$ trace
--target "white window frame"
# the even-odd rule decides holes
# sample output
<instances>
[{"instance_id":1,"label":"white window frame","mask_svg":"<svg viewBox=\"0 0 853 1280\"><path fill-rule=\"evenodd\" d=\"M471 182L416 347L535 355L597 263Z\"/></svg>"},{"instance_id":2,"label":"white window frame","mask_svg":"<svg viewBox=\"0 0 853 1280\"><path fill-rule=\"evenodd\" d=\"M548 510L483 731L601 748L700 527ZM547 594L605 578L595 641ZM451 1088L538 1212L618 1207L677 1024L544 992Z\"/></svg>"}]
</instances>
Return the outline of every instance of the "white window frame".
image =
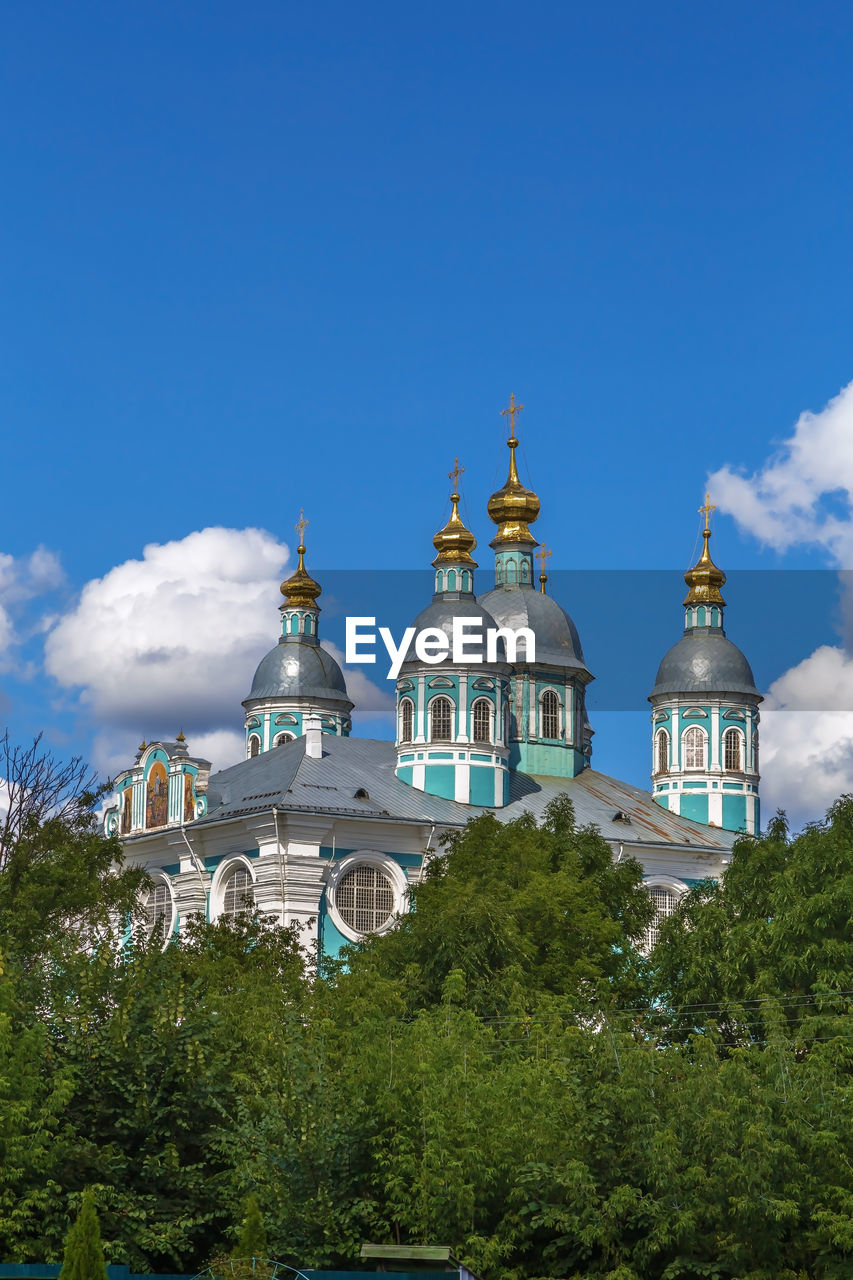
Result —
<instances>
[{"instance_id":1,"label":"white window frame","mask_svg":"<svg viewBox=\"0 0 853 1280\"><path fill-rule=\"evenodd\" d=\"M273 747L279 746L291 741L295 740L295 734L285 730L276 734L273 740Z\"/></svg>"},{"instance_id":2,"label":"white window frame","mask_svg":"<svg viewBox=\"0 0 853 1280\"><path fill-rule=\"evenodd\" d=\"M690 887L681 880L667 874L655 874L643 880L643 889L648 892L654 889L666 889L677 896L672 909L676 909ZM643 954L648 955L651 951L650 931L654 928L659 928L659 922L663 917L657 916L647 929L640 947Z\"/></svg>"},{"instance_id":3,"label":"white window frame","mask_svg":"<svg viewBox=\"0 0 853 1280\"><path fill-rule=\"evenodd\" d=\"M398 733L400 742L411 743L414 739L416 720L416 712L414 700L411 696L406 695L400 699L399 708ZM403 733L404 709L407 703L411 710L411 734L406 738Z\"/></svg>"},{"instance_id":4,"label":"white window frame","mask_svg":"<svg viewBox=\"0 0 853 1280\"><path fill-rule=\"evenodd\" d=\"M738 727L729 725L724 730L722 737L722 758L723 768L725 772L734 773L742 773L746 771L746 743L743 731ZM736 769L731 768L726 761L727 750L726 747L726 740L729 734L735 734L738 742L738 751L740 762L740 767Z\"/></svg>"},{"instance_id":5,"label":"white window frame","mask_svg":"<svg viewBox=\"0 0 853 1280\"><path fill-rule=\"evenodd\" d=\"M443 691L431 697L427 705L428 742L433 743L449 743L455 740L455 721L457 713L457 709L454 699ZM446 738L433 738L433 715L432 710L435 703L440 698L445 699L450 705L450 735Z\"/></svg>"},{"instance_id":6,"label":"white window frame","mask_svg":"<svg viewBox=\"0 0 853 1280\"><path fill-rule=\"evenodd\" d=\"M495 707L493 701L489 698L481 695L474 698L471 704L471 714L470 741L473 746L490 746L495 744ZM475 708L484 703L488 709L488 719L487 738L478 740L475 735Z\"/></svg>"},{"instance_id":7,"label":"white window frame","mask_svg":"<svg viewBox=\"0 0 853 1280\"><path fill-rule=\"evenodd\" d=\"M354 851L332 865L327 875L326 904L328 915L337 929L348 941L357 942L369 936L376 936L389 932L396 924L399 918L408 911L408 882L401 866L390 856L378 850L365 849ZM387 922L372 934L363 934L356 931L344 920L336 905L335 895L337 887L348 873L363 865L372 866L385 875L391 883L394 900L393 910Z\"/></svg>"},{"instance_id":8,"label":"white window frame","mask_svg":"<svg viewBox=\"0 0 853 1280\"><path fill-rule=\"evenodd\" d=\"M246 748L247 752L247 759L256 758L252 753L252 742L254 738L258 743L258 750L257 755L262 754L262 742L260 734L253 731L249 735L247 739L247 744Z\"/></svg>"},{"instance_id":9,"label":"white window frame","mask_svg":"<svg viewBox=\"0 0 853 1280\"><path fill-rule=\"evenodd\" d=\"M256 891L256 879L251 860L244 855L239 854L225 858L216 869L211 883L209 912L211 921L218 920L224 913L224 899L227 882L232 872L239 867L245 868L249 874L253 889L253 896ZM256 897L253 905L258 909Z\"/></svg>"},{"instance_id":10,"label":"white window frame","mask_svg":"<svg viewBox=\"0 0 853 1280\"><path fill-rule=\"evenodd\" d=\"M170 878L166 873L159 871L148 871L148 875L152 883L151 892L160 884L165 885L169 898L171 909L166 937L161 940L163 949L168 944L174 933L177 915L177 905L175 895ZM141 906L144 913L144 923L147 935L150 939L153 931L149 929L147 914L149 892L140 895Z\"/></svg>"},{"instance_id":11,"label":"white window frame","mask_svg":"<svg viewBox=\"0 0 853 1280\"><path fill-rule=\"evenodd\" d=\"M560 691L553 687L549 687L542 690L538 697L539 709L539 737L550 742L562 740L564 736L564 709ZM557 725L558 731L556 736L544 734L544 699L549 694L553 694L557 701Z\"/></svg>"},{"instance_id":12,"label":"white window frame","mask_svg":"<svg viewBox=\"0 0 853 1280\"><path fill-rule=\"evenodd\" d=\"M669 773L671 766L671 745L670 734L666 727L660 727L656 729L654 739L654 772L657 774ZM661 754L660 745L662 737L666 744L666 767L661 770L660 763Z\"/></svg>"},{"instance_id":13,"label":"white window frame","mask_svg":"<svg viewBox=\"0 0 853 1280\"><path fill-rule=\"evenodd\" d=\"M683 772L700 773L706 771L708 767L708 736L706 730L698 725L689 725L683 731L681 737L681 765ZM694 732L700 735L702 744L702 763L698 765L687 765L687 735Z\"/></svg>"}]
</instances>

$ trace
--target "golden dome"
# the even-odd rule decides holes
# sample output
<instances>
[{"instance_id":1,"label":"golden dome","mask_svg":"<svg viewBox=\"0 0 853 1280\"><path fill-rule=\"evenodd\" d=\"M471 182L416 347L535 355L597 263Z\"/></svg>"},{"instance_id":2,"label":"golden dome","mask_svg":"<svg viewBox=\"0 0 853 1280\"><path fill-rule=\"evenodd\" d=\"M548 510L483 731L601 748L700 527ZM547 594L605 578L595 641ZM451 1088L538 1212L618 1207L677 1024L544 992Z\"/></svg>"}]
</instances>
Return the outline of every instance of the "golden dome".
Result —
<instances>
[{"instance_id":1,"label":"golden dome","mask_svg":"<svg viewBox=\"0 0 853 1280\"><path fill-rule=\"evenodd\" d=\"M459 495L458 488L459 477L464 473L464 467L460 468L456 457L454 469L448 476L453 482L453 491L451 495L452 508L450 516L445 526L434 535L433 542L438 554L433 563L434 568L444 563L466 563L473 568L477 567L470 554L476 547L476 539L463 523L458 510Z\"/></svg>"},{"instance_id":2,"label":"golden dome","mask_svg":"<svg viewBox=\"0 0 853 1280\"><path fill-rule=\"evenodd\" d=\"M319 584L309 575L304 564L305 547L304 542L304 529L309 524L304 518L304 513L300 509L300 518L295 527L299 537L299 543L297 550L299 558L297 567L293 575L282 583L280 590L285 599L285 607L313 608L319 610L316 601L322 590Z\"/></svg>"},{"instance_id":3,"label":"golden dome","mask_svg":"<svg viewBox=\"0 0 853 1280\"><path fill-rule=\"evenodd\" d=\"M720 589L726 581L726 575L711 559L709 547L711 532L709 525L710 512L716 508L709 501L711 495L706 495L706 504L699 512L705 516L705 527L703 531L704 546L698 562L683 576L689 589L683 605L708 604L725 605Z\"/></svg>"},{"instance_id":4,"label":"golden dome","mask_svg":"<svg viewBox=\"0 0 853 1280\"><path fill-rule=\"evenodd\" d=\"M536 494L522 485L518 476L515 452L519 442L515 434L515 415L525 407L516 404L511 394L509 407L501 412L510 417L510 435L507 443L510 450L510 461L508 478L504 486L490 497L487 508L490 519L499 526L497 534L491 543L492 547L504 543L521 543L534 546L538 545L527 525L537 519L540 509L540 501Z\"/></svg>"}]
</instances>

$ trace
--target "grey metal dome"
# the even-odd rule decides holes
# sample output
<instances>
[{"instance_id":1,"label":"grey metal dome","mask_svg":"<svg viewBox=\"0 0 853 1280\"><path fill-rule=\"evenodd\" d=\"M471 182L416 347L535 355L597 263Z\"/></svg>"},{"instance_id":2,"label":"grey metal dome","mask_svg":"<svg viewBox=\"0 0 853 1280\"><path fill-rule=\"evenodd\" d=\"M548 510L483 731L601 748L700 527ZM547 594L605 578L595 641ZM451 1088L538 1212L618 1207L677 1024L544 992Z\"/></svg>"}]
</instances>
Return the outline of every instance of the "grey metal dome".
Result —
<instances>
[{"instance_id":1,"label":"grey metal dome","mask_svg":"<svg viewBox=\"0 0 853 1280\"><path fill-rule=\"evenodd\" d=\"M475 633L466 637L466 662L485 663L487 659L486 632L490 629L497 629L498 624L493 616L488 612L471 596L461 596L455 592L435 597L430 605L419 614L412 624L417 632L429 628L441 630L447 635L452 647L453 618L467 618L479 622L481 634L478 641ZM406 655L405 664L420 663L413 642ZM506 660L503 641L499 640L497 646L497 662L503 664ZM432 664L439 668L442 663ZM450 656L444 661L451 662Z\"/></svg>"},{"instance_id":2,"label":"grey metal dome","mask_svg":"<svg viewBox=\"0 0 853 1280\"><path fill-rule=\"evenodd\" d=\"M511 586L497 587L480 597L478 602L496 619L499 626L512 628L529 627L536 637L536 663L571 668L588 673L578 632L572 619L556 600L534 589Z\"/></svg>"},{"instance_id":3,"label":"grey metal dome","mask_svg":"<svg viewBox=\"0 0 853 1280\"><path fill-rule=\"evenodd\" d=\"M352 705L347 693L344 677L339 665L330 654L318 645L283 638L262 660L256 671L247 701L276 697L313 699L339 703L349 709Z\"/></svg>"},{"instance_id":4,"label":"grey metal dome","mask_svg":"<svg viewBox=\"0 0 853 1280\"><path fill-rule=\"evenodd\" d=\"M670 649L661 662L650 698L662 695L701 692L743 694L761 699L751 668L743 653L719 631L706 631L695 629L689 631Z\"/></svg>"}]
</instances>

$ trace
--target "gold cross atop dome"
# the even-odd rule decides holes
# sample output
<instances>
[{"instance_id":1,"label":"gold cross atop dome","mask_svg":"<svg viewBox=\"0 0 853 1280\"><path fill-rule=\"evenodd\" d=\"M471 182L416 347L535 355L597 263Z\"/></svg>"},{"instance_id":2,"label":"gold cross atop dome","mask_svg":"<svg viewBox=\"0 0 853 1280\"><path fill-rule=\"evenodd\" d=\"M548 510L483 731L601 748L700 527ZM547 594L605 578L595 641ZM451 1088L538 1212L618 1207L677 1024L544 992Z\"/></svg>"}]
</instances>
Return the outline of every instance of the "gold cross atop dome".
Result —
<instances>
[{"instance_id":1,"label":"gold cross atop dome","mask_svg":"<svg viewBox=\"0 0 853 1280\"><path fill-rule=\"evenodd\" d=\"M705 530L710 530L710 519L711 513L717 509L715 504L710 503L710 493L706 493L704 506L699 509L699 514L704 515L705 519Z\"/></svg>"},{"instance_id":2,"label":"gold cross atop dome","mask_svg":"<svg viewBox=\"0 0 853 1280\"><path fill-rule=\"evenodd\" d=\"M505 409L501 410L501 416L509 416L509 432L510 438L515 438L515 421L516 415L523 411L524 405L515 403L514 394L511 392L509 405Z\"/></svg>"},{"instance_id":3,"label":"gold cross atop dome","mask_svg":"<svg viewBox=\"0 0 853 1280\"><path fill-rule=\"evenodd\" d=\"M297 550L299 558L297 568L291 577L283 582L280 589L286 603L282 608L291 606L304 608L319 609L315 601L321 593L321 587L307 572L304 562L305 549L304 540L304 531L309 523L304 516L304 509L300 508L300 516L294 527L299 536Z\"/></svg>"},{"instance_id":4,"label":"gold cross atop dome","mask_svg":"<svg viewBox=\"0 0 853 1280\"><path fill-rule=\"evenodd\" d=\"M454 461L454 468L447 476L454 483L451 498L452 507L450 516L445 526L434 535L433 542L438 554L433 564L436 568L440 563L466 564L475 569L476 565L470 554L476 546L476 539L461 519L458 508L460 496L458 490L458 481L465 471L464 466L460 467L458 455Z\"/></svg>"},{"instance_id":5,"label":"gold cross atop dome","mask_svg":"<svg viewBox=\"0 0 853 1280\"><path fill-rule=\"evenodd\" d=\"M517 402L511 393L509 405L500 411L502 416L508 417L510 434L507 443L510 450L510 461L508 478L504 486L490 497L488 505L489 518L498 526L497 534L490 544L493 548L519 544L531 547L538 545L527 525L538 518L540 506L538 496L521 484L518 474L515 451L519 443L515 433L517 416L525 407Z\"/></svg>"},{"instance_id":6,"label":"gold cross atop dome","mask_svg":"<svg viewBox=\"0 0 853 1280\"><path fill-rule=\"evenodd\" d=\"M685 581L689 589L683 605L721 605L725 603L720 591L726 580L726 575L711 559L709 545L711 535L710 516L717 506L710 502L710 494L706 492L704 505L699 509L699 514L704 516L703 541L703 549L699 560L685 575Z\"/></svg>"},{"instance_id":7,"label":"gold cross atop dome","mask_svg":"<svg viewBox=\"0 0 853 1280\"><path fill-rule=\"evenodd\" d=\"M539 562L540 568L540 574L539 578L540 586L540 592L545 595L545 584L548 579L547 570L547 560L552 556L552 550L547 548L543 541L538 551L534 553Z\"/></svg>"}]
</instances>

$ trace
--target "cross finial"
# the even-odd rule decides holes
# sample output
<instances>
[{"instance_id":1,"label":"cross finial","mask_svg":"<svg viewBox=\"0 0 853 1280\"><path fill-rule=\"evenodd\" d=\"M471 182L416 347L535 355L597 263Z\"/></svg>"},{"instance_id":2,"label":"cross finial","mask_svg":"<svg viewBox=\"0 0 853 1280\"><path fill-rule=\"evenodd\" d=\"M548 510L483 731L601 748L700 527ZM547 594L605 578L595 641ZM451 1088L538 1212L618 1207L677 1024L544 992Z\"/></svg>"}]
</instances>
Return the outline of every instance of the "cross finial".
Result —
<instances>
[{"instance_id":1,"label":"cross finial","mask_svg":"<svg viewBox=\"0 0 853 1280\"><path fill-rule=\"evenodd\" d=\"M454 461L454 469L447 476L453 481L453 495L458 497L458 483L460 476L465 473L465 468L459 466L459 460L457 456Z\"/></svg>"},{"instance_id":2,"label":"cross finial","mask_svg":"<svg viewBox=\"0 0 853 1280\"><path fill-rule=\"evenodd\" d=\"M710 516L712 512L716 510L716 504L711 504L710 499L710 493L706 493L705 498L705 503L703 507L699 509L699 513L705 516L705 531L709 530L710 526Z\"/></svg>"},{"instance_id":3,"label":"cross finial","mask_svg":"<svg viewBox=\"0 0 853 1280\"><path fill-rule=\"evenodd\" d=\"M547 565L546 563L552 554L552 550L547 548L543 541L538 551L535 554L540 564L540 572L545 573Z\"/></svg>"},{"instance_id":4,"label":"cross finial","mask_svg":"<svg viewBox=\"0 0 853 1280\"><path fill-rule=\"evenodd\" d=\"M509 406L501 411L501 416L509 416L510 438L515 438L515 416L525 408L522 404L516 404L513 393L511 393Z\"/></svg>"},{"instance_id":5,"label":"cross finial","mask_svg":"<svg viewBox=\"0 0 853 1280\"><path fill-rule=\"evenodd\" d=\"M299 536L299 542L301 546L304 539L304 529L308 526L309 522L304 517L304 511L301 507L299 521L296 523L295 528Z\"/></svg>"}]
</instances>

